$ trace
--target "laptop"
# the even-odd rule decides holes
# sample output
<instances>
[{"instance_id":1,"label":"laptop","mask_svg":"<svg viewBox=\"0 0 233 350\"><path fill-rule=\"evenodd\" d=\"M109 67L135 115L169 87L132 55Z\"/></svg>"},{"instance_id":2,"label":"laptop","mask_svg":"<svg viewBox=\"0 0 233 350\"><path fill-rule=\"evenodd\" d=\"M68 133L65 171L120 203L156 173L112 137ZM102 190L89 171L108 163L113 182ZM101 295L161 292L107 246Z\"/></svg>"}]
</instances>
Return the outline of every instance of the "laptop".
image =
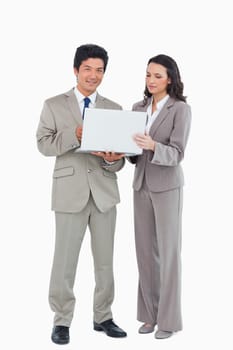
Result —
<instances>
[{"instance_id":1,"label":"laptop","mask_svg":"<svg viewBox=\"0 0 233 350\"><path fill-rule=\"evenodd\" d=\"M133 140L133 135L137 133L142 133L144 135L147 117L147 112L105 109L91 108L86 108L83 124L81 147L76 149L75 152L86 152L101 151L106 152L106 151L118 153L125 153L127 156L141 154L142 151Z\"/></svg>"}]
</instances>

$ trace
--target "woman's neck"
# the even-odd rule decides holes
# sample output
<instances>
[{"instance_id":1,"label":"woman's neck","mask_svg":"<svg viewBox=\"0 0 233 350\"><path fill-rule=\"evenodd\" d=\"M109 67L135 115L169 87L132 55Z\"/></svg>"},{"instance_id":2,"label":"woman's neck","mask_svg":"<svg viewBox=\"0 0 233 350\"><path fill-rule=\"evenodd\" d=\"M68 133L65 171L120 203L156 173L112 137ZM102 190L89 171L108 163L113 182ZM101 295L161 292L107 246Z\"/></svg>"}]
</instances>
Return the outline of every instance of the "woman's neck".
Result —
<instances>
[{"instance_id":1,"label":"woman's neck","mask_svg":"<svg viewBox=\"0 0 233 350\"><path fill-rule=\"evenodd\" d=\"M161 95L157 94L152 96L153 97L152 104L152 114L157 108L157 103L163 99L167 94L167 93L165 94L159 94Z\"/></svg>"}]
</instances>

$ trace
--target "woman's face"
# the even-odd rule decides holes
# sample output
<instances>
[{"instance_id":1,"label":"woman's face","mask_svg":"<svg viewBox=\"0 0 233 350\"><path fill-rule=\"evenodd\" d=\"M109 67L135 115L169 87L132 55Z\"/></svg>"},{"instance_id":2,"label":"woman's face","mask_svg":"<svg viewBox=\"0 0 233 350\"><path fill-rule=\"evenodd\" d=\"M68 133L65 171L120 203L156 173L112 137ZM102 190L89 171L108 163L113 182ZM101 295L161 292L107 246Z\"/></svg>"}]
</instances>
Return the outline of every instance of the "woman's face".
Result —
<instances>
[{"instance_id":1,"label":"woman's face","mask_svg":"<svg viewBox=\"0 0 233 350\"><path fill-rule=\"evenodd\" d=\"M164 97L167 93L167 87L171 82L170 78L168 78L167 71L165 67L159 64L155 63L151 63L147 66L146 79L146 85L148 90L156 99L160 99Z\"/></svg>"}]
</instances>

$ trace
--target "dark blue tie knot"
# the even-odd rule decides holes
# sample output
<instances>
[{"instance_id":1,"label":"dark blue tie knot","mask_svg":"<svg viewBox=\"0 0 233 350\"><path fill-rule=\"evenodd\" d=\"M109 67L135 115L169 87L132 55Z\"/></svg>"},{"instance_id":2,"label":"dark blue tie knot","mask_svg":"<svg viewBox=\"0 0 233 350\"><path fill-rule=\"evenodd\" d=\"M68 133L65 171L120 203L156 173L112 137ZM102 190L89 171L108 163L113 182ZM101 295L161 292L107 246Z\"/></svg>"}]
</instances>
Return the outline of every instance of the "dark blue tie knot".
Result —
<instances>
[{"instance_id":1,"label":"dark blue tie knot","mask_svg":"<svg viewBox=\"0 0 233 350\"><path fill-rule=\"evenodd\" d=\"M85 97L83 101L84 101L84 105L82 118L84 119L84 117L85 109L89 107L89 103L91 102L90 98L86 97Z\"/></svg>"},{"instance_id":2,"label":"dark blue tie knot","mask_svg":"<svg viewBox=\"0 0 233 350\"><path fill-rule=\"evenodd\" d=\"M86 97L84 99L84 108L87 108L88 107L90 102L91 102L90 98Z\"/></svg>"}]
</instances>

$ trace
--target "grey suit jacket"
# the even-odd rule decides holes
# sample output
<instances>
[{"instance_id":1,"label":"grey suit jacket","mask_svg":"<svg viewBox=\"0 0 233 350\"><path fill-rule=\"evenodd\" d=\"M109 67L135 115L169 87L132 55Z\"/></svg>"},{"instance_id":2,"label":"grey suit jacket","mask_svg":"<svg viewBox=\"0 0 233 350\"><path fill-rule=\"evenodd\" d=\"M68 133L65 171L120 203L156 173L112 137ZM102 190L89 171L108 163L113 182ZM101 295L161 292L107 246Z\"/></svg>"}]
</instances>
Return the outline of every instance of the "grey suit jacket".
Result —
<instances>
[{"instance_id":1,"label":"grey suit jacket","mask_svg":"<svg viewBox=\"0 0 233 350\"><path fill-rule=\"evenodd\" d=\"M88 200L91 191L96 204L100 211L105 212L120 201L117 179L115 172L120 170L124 164L124 158L111 165L107 165L101 158L90 154L73 152L80 144L75 133L77 126L82 126L82 118L80 109L73 89L66 93L56 96L45 101L37 131L37 143L39 151L46 156L56 156L56 160L53 175L52 204L52 210L63 212L79 212L84 208ZM115 109L121 109L121 106L110 100L97 94L96 103L96 108Z\"/></svg>"},{"instance_id":2,"label":"grey suit jacket","mask_svg":"<svg viewBox=\"0 0 233 350\"><path fill-rule=\"evenodd\" d=\"M156 145L155 152L144 150L142 155L131 158L131 162L136 163L133 185L134 190L138 191L141 188L144 176L149 190L153 192L159 192L181 187L184 183L183 172L180 163L184 156L184 153L189 134L191 122L191 111L190 106L183 102L169 98L152 125L149 133L152 139L156 141ZM142 101L133 105L133 110L138 111L146 111L151 101L149 98L146 106L142 106Z\"/></svg>"}]
</instances>

